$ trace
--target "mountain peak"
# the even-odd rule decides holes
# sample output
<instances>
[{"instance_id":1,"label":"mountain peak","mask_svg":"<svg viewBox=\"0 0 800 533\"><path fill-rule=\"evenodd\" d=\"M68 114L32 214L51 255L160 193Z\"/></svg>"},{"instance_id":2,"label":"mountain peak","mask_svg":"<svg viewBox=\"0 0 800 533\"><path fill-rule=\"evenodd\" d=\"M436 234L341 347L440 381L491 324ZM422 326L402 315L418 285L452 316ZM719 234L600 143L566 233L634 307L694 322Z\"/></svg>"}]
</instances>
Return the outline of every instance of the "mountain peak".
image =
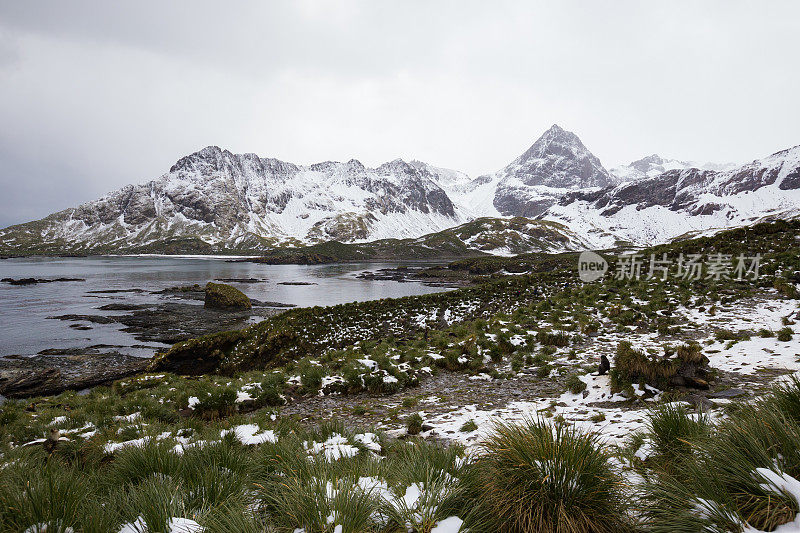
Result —
<instances>
[{"instance_id":1,"label":"mountain peak","mask_svg":"<svg viewBox=\"0 0 800 533\"><path fill-rule=\"evenodd\" d=\"M641 172L646 173L650 170L652 166L661 166L668 161L656 154L652 154L638 160L631 162L629 166Z\"/></svg>"},{"instance_id":2,"label":"mountain peak","mask_svg":"<svg viewBox=\"0 0 800 533\"><path fill-rule=\"evenodd\" d=\"M618 184L624 183L646 178L651 178L672 170L683 170L694 168L701 170L711 170L717 172L731 170L737 167L737 165L728 163L720 164L708 162L704 163L665 158L655 154L650 155L634 161L627 165L621 165L611 169L611 173L615 178Z\"/></svg>"},{"instance_id":3,"label":"mountain peak","mask_svg":"<svg viewBox=\"0 0 800 533\"><path fill-rule=\"evenodd\" d=\"M535 143L524 153L517 159L516 163L523 163L528 160L545 158L549 155L561 156L565 156L569 157L574 156L582 157L587 154L591 155L576 134L570 131L565 130L556 124L554 124L537 139Z\"/></svg>"},{"instance_id":4,"label":"mountain peak","mask_svg":"<svg viewBox=\"0 0 800 533\"><path fill-rule=\"evenodd\" d=\"M221 153L223 150L219 146L213 145L209 145L196 152L192 155L213 155Z\"/></svg>"},{"instance_id":5,"label":"mountain peak","mask_svg":"<svg viewBox=\"0 0 800 533\"><path fill-rule=\"evenodd\" d=\"M602 187L611 184L611 177L598 159L585 146L576 134L553 124L532 146L509 165L504 171L520 179L527 185L542 185L559 188L571 188Z\"/></svg>"},{"instance_id":6,"label":"mountain peak","mask_svg":"<svg viewBox=\"0 0 800 533\"><path fill-rule=\"evenodd\" d=\"M554 124L542 135L545 136L549 134L556 135L568 133L572 133L565 130L562 128L557 124Z\"/></svg>"},{"instance_id":7,"label":"mountain peak","mask_svg":"<svg viewBox=\"0 0 800 533\"><path fill-rule=\"evenodd\" d=\"M216 161L225 151L215 145L210 145L181 158L170 168L170 172L174 172L182 170L190 171L196 169L198 165L206 164L213 161Z\"/></svg>"}]
</instances>

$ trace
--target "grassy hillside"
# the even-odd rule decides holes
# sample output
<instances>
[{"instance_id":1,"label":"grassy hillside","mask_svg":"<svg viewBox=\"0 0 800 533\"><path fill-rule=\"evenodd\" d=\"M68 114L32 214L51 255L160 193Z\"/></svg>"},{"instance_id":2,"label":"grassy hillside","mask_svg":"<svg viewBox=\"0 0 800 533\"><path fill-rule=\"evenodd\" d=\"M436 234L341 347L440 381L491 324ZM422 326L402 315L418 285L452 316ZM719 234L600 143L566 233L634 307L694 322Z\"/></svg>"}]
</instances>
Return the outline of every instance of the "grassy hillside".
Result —
<instances>
[{"instance_id":1,"label":"grassy hillside","mask_svg":"<svg viewBox=\"0 0 800 533\"><path fill-rule=\"evenodd\" d=\"M156 220L133 241L126 240L126 236L111 230L90 242L69 242L62 239L44 238L42 233L51 222L66 217L63 212L39 221L10 227L0 232L0 256L51 255L142 254L260 255L264 263L279 264L310 264L352 261L402 259L426 259L435 260L482 256L491 253L501 252L506 255L533 251L544 252L576 247L579 240L564 226L555 222L536 221L519 217L508 219L483 218L446 230L411 239L385 239L364 243L345 243L330 241L305 246L293 239L279 239L247 234L233 246L223 243L210 244L209 236L202 233L192 234L193 228L173 228Z\"/></svg>"},{"instance_id":2,"label":"grassy hillside","mask_svg":"<svg viewBox=\"0 0 800 533\"><path fill-rule=\"evenodd\" d=\"M475 286L439 294L289 311L243 330L208 336L178 344L153 362L151 372L88 391L0 404L0 532L73 530L77 532L164 531L177 524L202 532L436 533L464 528L477 533L575 532L774 531L798 518L800 466L800 382L791 378L776 386L774 380L797 366L796 348L800 274L799 224L774 223L643 251L648 253L762 253L761 279L605 279L592 283L578 283L573 255L533 256L513 261L497 258L498 269ZM596 374L599 354L613 358L609 376ZM623 438L608 439L618 426ZM486 272L496 268L460 266ZM367 419L383 427L358 424ZM500 274L515 268L525 274Z\"/></svg>"},{"instance_id":3,"label":"grassy hillside","mask_svg":"<svg viewBox=\"0 0 800 533\"><path fill-rule=\"evenodd\" d=\"M542 252L578 247L579 240L565 226L554 222L533 220L521 217L507 218L480 218L453 228L412 239L384 239L366 243L351 243L329 242L293 248L279 248L271 250L262 256L259 261L270 264L283 264L288 263L311 264L347 261L404 259L427 259L436 260L486 256L492 253L515 254L533 251Z\"/></svg>"},{"instance_id":4,"label":"grassy hillside","mask_svg":"<svg viewBox=\"0 0 800 533\"><path fill-rule=\"evenodd\" d=\"M669 279L665 284L652 280L616 280L612 274L595 284L580 284L577 277L577 260L574 254L540 255L512 258L481 258L455 263L450 267L476 270L480 273L504 270L526 273L487 281L476 286L449 292L385 300L291 310L241 331L216 334L181 343L154 359L152 369L194 373L213 371L227 372L278 365L318 354L330 349L340 349L358 342L387 339L409 345L419 341L426 330L440 326L445 315L449 317L444 323L483 320L500 313L536 305L546 297L568 300L570 309L584 304L597 307L596 298L605 291L619 292L623 287L628 293L649 292L648 298L661 302L677 296L682 302L701 295L714 299L727 290L741 299L756 287L775 287L793 294L790 282L800 275L800 248L796 245L800 222L779 222L723 232L715 236L661 246L639 252L644 257L666 253L673 257L691 253L761 254L763 258L758 281ZM653 315L652 329L668 321L665 317ZM614 258L610 256L612 273L615 267Z\"/></svg>"}]
</instances>

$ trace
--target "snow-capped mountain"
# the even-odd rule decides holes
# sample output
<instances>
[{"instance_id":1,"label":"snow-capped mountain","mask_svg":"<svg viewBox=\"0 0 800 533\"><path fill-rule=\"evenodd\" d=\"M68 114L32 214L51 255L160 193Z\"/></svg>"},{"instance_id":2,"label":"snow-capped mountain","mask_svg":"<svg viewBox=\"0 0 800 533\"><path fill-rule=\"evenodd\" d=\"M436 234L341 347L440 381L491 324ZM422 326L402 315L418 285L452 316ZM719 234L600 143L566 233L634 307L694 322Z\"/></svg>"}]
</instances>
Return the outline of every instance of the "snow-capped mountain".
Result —
<instances>
[{"instance_id":1,"label":"snow-capped mountain","mask_svg":"<svg viewBox=\"0 0 800 533\"><path fill-rule=\"evenodd\" d=\"M371 169L354 160L346 162L327 162L304 166L249 154L235 154L212 145L179 160L165 175L145 184L127 186L95 201L51 215L41 221L0 230L0 242L10 248L16 243L36 241L40 248L49 245L74 251L134 248L165 240L195 237L211 245L222 244L228 249L250 249L273 245L333 240L360 241L391 237L414 237L451 227L466 221L469 217L459 212L438 183L455 183L462 179L458 173L418 162L408 163L398 159Z\"/></svg>"},{"instance_id":2,"label":"snow-capped mountain","mask_svg":"<svg viewBox=\"0 0 800 533\"><path fill-rule=\"evenodd\" d=\"M751 224L764 220L779 219L791 219L800 216L800 145L730 170L718 171L693 168L670 170L655 176L596 191L580 191L564 196L558 204L547 211L542 218L561 222L593 242L596 247L610 247L621 241L641 246L664 242L686 235L714 232L726 228Z\"/></svg>"},{"instance_id":3,"label":"snow-capped mountain","mask_svg":"<svg viewBox=\"0 0 800 533\"><path fill-rule=\"evenodd\" d=\"M622 243L645 246L690 234L713 231L770 218L800 217L800 145L735 168L649 156L609 172L573 133L554 125L520 156L499 171L472 179L464 173L414 161L395 160L370 169L356 160L299 165L250 154L236 154L211 146L180 159L165 175L142 185L129 185L102 198L39 220L0 230L0 254L33 253L100 253L123 252L184 253L259 252L270 248L335 241L360 244L380 239L425 238L417 244L423 248L447 241L456 242L443 231L459 226L457 247L496 253L519 253L526 250L574 249L581 246L607 247ZM564 226L542 226L525 221L512 223L513 217L558 222ZM491 218L509 221L494 224ZM464 225L480 218L482 223Z\"/></svg>"},{"instance_id":4,"label":"snow-capped mountain","mask_svg":"<svg viewBox=\"0 0 800 533\"><path fill-rule=\"evenodd\" d=\"M554 125L527 151L503 169L493 174L479 177L468 184L448 192L456 205L464 205L463 210L481 216L523 216L560 222L595 248L611 247L621 243L643 246L665 242L684 235L716 231L730 227L749 224L766 219L800 217L800 147L785 150L746 165L703 163L649 156L609 173L574 134Z\"/></svg>"},{"instance_id":5,"label":"snow-capped mountain","mask_svg":"<svg viewBox=\"0 0 800 533\"><path fill-rule=\"evenodd\" d=\"M703 163L664 158L656 154L653 154L626 165L622 165L609 169L615 183L620 184L647 178L654 177L671 170L682 170L693 168L704 170L722 171L729 170L736 168L736 164L730 163L720 164L707 162Z\"/></svg>"},{"instance_id":6,"label":"snow-capped mountain","mask_svg":"<svg viewBox=\"0 0 800 533\"><path fill-rule=\"evenodd\" d=\"M596 157L583 144L575 134L553 125L527 150L508 165L495 173L478 177L469 184L454 192L457 203L478 214L485 216L514 216L535 217L542 214L568 192L605 187L613 183L613 178Z\"/></svg>"}]
</instances>

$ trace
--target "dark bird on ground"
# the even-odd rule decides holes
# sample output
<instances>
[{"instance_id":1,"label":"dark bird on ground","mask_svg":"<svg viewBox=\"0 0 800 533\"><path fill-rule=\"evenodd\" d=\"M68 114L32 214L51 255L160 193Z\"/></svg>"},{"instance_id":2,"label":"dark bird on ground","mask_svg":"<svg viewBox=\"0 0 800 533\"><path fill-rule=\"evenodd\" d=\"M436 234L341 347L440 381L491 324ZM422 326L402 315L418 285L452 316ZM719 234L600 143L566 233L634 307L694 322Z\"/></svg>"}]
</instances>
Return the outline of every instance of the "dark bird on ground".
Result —
<instances>
[{"instance_id":1,"label":"dark bird on ground","mask_svg":"<svg viewBox=\"0 0 800 533\"><path fill-rule=\"evenodd\" d=\"M600 362L598 370L598 375L603 375L607 373L610 369L610 363L606 355L602 354L604 355L601 355Z\"/></svg>"}]
</instances>

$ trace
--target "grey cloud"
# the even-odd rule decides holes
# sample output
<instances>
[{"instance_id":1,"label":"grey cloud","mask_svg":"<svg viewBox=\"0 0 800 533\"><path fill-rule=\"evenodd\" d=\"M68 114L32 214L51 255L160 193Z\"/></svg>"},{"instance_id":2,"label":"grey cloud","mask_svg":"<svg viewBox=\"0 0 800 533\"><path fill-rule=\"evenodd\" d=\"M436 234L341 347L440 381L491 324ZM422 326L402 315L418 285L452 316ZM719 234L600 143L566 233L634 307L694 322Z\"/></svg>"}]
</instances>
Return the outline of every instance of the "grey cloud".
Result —
<instances>
[{"instance_id":1,"label":"grey cloud","mask_svg":"<svg viewBox=\"0 0 800 533\"><path fill-rule=\"evenodd\" d=\"M476 174L499 169L523 151L553 122L576 132L607 167L655 153L691 160L746 161L800 143L800 72L794 66L800 23L800 3L772 1L768 8L748 2L641 2L413 1L160 2L50 1L36 2L0 1L0 208L0 225L23 221L88 200L127 183L156 178L181 156L210 144L300 163L357 158L372 166L399 157L419 159Z\"/></svg>"}]
</instances>

